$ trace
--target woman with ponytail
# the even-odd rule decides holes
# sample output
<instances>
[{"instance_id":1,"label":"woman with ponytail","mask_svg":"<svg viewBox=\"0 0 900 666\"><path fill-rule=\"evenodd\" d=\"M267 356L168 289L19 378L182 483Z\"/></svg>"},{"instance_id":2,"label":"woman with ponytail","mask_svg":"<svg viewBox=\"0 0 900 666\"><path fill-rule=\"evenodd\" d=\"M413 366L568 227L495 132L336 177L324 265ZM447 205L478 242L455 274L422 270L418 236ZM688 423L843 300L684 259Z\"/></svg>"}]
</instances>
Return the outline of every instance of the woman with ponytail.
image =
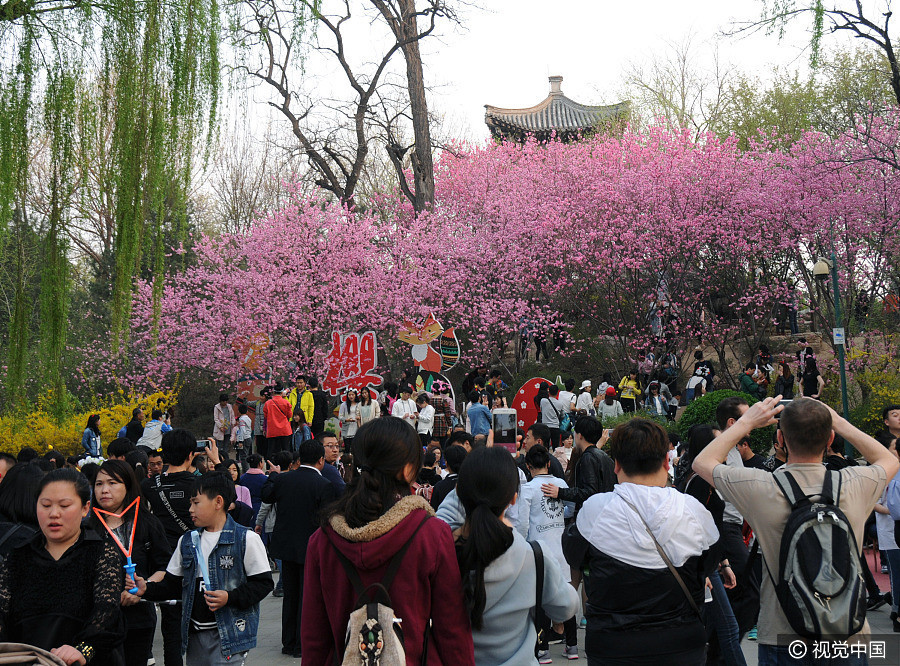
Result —
<instances>
[{"instance_id":1,"label":"woman with ponytail","mask_svg":"<svg viewBox=\"0 0 900 666\"><path fill-rule=\"evenodd\" d=\"M534 620L537 581L535 556L530 545L512 526L506 516L507 508L517 501L519 477L516 465L507 450L498 448L479 448L467 455L460 470L456 489L467 515L466 522L456 533L456 551L473 632L476 663L480 666L522 665L539 663L535 653L536 635ZM555 558L545 555L542 602L543 612L555 622L562 622L575 615L578 604L577 592L564 579ZM541 653L541 663L551 663L547 654Z\"/></svg>"},{"instance_id":2,"label":"woman with ponytail","mask_svg":"<svg viewBox=\"0 0 900 666\"><path fill-rule=\"evenodd\" d=\"M421 469L423 454L415 427L403 419L391 416L373 420L359 427L353 442L354 461L360 471L338 501L322 510L322 527L311 536L306 554L301 626L301 640L304 663L331 664L344 655L347 621L357 606L357 595L337 554L343 555L367 587L381 582L392 559L408 544L400 562L400 572L387 588L395 616L401 619L407 665L450 665L474 666L472 634L467 617L451 532L447 524L435 518L428 500L410 493L410 486Z\"/></svg>"}]
</instances>

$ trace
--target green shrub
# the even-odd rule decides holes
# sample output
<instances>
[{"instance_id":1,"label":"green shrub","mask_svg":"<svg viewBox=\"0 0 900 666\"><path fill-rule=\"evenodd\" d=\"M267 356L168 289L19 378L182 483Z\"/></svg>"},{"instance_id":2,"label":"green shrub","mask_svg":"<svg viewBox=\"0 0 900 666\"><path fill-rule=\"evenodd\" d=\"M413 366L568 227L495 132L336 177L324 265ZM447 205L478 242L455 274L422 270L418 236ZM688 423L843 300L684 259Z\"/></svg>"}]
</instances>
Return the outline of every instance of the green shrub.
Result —
<instances>
[{"instance_id":1,"label":"green shrub","mask_svg":"<svg viewBox=\"0 0 900 666\"><path fill-rule=\"evenodd\" d=\"M747 394L739 391L725 389L711 392L691 402L683 412L678 422L679 432L682 438L686 439L689 428L697 424L711 424L716 422L715 414L718 404L727 397L738 396L745 398L750 405L758 401ZM774 426L755 430L751 433L751 447L753 451L761 455L766 455L772 447L772 436L774 432Z\"/></svg>"},{"instance_id":2,"label":"green shrub","mask_svg":"<svg viewBox=\"0 0 900 666\"><path fill-rule=\"evenodd\" d=\"M613 429L617 426L630 421L636 418L641 418L655 422L664 428L667 432L672 431L678 433L678 427L676 423L669 421L664 417L654 416L643 410L639 410L635 412L626 412L621 416L614 418L608 418L603 420L603 429ZM604 449L608 452L609 446L608 441Z\"/></svg>"}]
</instances>

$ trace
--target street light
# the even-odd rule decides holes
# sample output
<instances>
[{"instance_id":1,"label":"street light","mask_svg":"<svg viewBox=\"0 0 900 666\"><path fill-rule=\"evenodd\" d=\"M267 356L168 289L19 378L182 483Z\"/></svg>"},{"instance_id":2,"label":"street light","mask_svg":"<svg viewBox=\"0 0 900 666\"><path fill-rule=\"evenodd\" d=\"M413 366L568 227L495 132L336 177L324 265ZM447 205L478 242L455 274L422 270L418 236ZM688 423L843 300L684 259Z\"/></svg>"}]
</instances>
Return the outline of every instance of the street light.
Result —
<instances>
[{"instance_id":1,"label":"street light","mask_svg":"<svg viewBox=\"0 0 900 666\"><path fill-rule=\"evenodd\" d=\"M845 331L843 324L836 257L833 250L830 259L820 257L813 268L813 276L818 280L823 282L827 280L830 274L834 296L834 318L833 339L837 349L840 373L843 417L849 420L849 409L845 365ZM848 455L852 454L852 447L848 442L846 446Z\"/></svg>"}]
</instances>

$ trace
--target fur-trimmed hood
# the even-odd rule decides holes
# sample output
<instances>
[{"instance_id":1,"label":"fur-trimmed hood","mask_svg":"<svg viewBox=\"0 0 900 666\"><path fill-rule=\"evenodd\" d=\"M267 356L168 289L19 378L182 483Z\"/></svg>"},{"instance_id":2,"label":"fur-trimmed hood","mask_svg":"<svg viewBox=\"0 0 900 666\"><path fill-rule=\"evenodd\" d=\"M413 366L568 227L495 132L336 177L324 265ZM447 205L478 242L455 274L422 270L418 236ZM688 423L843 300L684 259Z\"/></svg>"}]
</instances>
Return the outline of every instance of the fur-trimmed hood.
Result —
<instances>
[{"instance_id":1,"label":"fur-trimmed hood","mask_svg":"<svg viewBox=\"0 0 900 666\"><path fill-rule=\"evenodd\" d=\"M358 528L350 528L342 515L333 516L324 529L330 532L329 537L345 556L358 567L364 569L375 569L383 565L403 546L426 516L433 517L434 511L426 499L419 496L411 495L402 498L378 519Z\"/></svg>"}]
</instances>

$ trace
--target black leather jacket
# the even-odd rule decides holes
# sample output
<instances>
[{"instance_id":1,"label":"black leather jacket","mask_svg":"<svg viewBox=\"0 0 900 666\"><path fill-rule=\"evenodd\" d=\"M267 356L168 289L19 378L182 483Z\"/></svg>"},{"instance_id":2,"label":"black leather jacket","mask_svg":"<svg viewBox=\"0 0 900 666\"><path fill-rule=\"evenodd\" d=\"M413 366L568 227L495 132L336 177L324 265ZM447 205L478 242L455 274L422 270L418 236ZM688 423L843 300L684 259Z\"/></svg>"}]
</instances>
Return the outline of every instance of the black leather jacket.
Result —
<instances>
[{"instance_id":1,"label":"black leather jacket","mask_svg":"<svg viewBox=\"0 0 900 666\"><path fill-rule=\"evenodd\" d=\"M574 475L574 487L559 490L558 498L562 500L574 502L576 511L580 509L585 500L596 493L612 491L617 480L612 459L604 452L593 445L585 449L575 466Z\"/></svg>"}]
</instances>

